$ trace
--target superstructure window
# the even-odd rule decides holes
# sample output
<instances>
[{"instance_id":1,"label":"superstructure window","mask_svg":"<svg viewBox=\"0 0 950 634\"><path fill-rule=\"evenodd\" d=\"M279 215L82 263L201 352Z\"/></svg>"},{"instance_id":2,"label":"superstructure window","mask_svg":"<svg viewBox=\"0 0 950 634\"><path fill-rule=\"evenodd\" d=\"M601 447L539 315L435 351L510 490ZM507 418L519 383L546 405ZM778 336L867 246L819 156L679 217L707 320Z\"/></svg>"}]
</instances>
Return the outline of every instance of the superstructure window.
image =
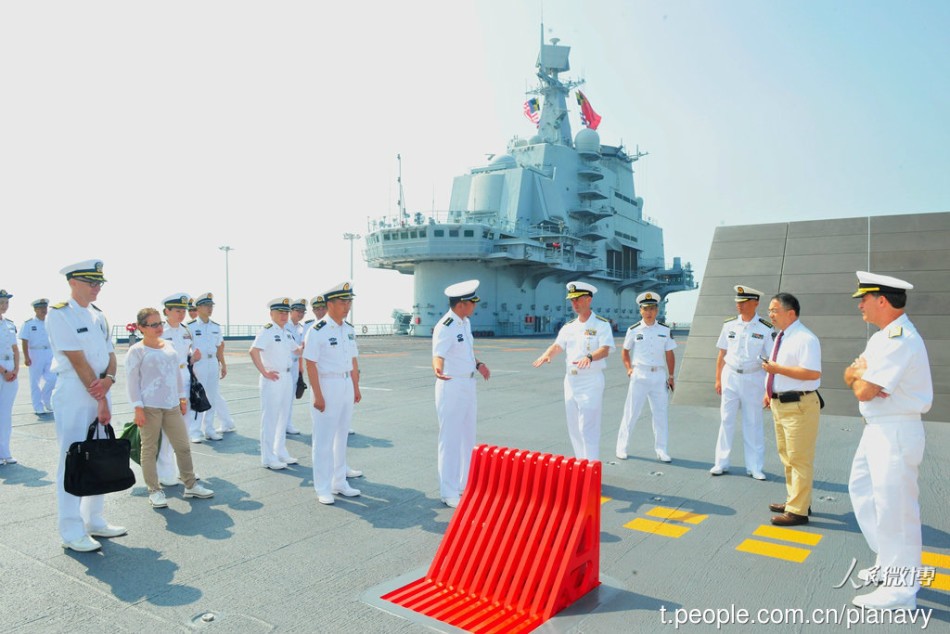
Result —
<instances>
[{"instance_id":1,"label":"superstructure window","mask_svg":"<svg viewBox=\"0 0 950 634\"><path fill-rule=\"evenodd\" d=\"M474 237L474 230L464 230L464 237Z\"/></svg>"},{"instance_id":2,"label":"superstructure window","mask_svg":"<svg viewBox=\"0 0 950 634\"><path fill-rule=\"evenodd\" d=\"M444 230L440 229L436 229L435 231L434 229L434 237L444 237Z\"/></svg>"},{"instance_id":3,"label":"superstructure window","mask_svg":"<svg viewBox=\"0 0 950 634\"><path fill-rule=\"evenodd\" d=\"M459 235L459 231L457 230L449 230L449 237L458 237Z\"/></svg>"}]
</instances>

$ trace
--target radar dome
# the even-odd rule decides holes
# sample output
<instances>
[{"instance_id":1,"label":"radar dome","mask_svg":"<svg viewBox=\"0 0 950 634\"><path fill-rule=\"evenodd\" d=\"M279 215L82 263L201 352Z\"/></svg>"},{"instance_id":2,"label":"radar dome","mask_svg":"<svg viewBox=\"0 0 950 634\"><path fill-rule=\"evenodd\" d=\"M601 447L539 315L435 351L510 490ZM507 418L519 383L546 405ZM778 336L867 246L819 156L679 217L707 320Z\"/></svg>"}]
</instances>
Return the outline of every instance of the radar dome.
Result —
<instances>
[{"instance_id":1,"label":"radar dome","mask_svg":"<svg viewBox=\"0 0 950 634\"><path fill-rule=\"evenodd\" d=\"M490 166L496 168L508 168L518 166L515 160L510 154L504 154L499 156L498 156L491 161Z\"/></svg>"},{"instance_id":2,"label":"radar dome","mask_svg":"<svg viewBox=\"0 0 950 634\"><path fill-rule=\"evenodd\" d=\"M584 128L578 132L575 138L575 147L578 152L584 154L600 154L600 140L599 135L596 131L589 128Z\"/></svg>"}]
</instances>

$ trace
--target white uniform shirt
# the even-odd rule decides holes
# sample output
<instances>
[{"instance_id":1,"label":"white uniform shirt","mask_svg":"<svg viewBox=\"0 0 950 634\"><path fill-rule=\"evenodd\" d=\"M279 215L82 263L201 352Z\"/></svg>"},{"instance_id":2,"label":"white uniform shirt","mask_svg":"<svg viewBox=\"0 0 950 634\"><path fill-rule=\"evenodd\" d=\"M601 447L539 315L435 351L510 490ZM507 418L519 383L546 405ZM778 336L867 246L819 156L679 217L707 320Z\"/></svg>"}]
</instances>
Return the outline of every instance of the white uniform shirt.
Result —
<instances>
[{"instance_id":1,"label":"white uniform shirt","mask_svg":"<svg viewBox=\"0 0 950 634\"><path fill-rule=\"evenodd\" d=\"M639 366L668 368L665 351L675 350L677 345L668 326L658 321L649 326L641 321L628 328L623 344L623 348L632 352L631 357L632 365Z\"/></svg>"},{"instance_id":2,"label":"white uniform shirt","mask_svg":"<svg viewBox=\"0 0 950 634\"><path fill-rule=\"evenodd\" d=\"M180 324L175 328L169 326L166 321L161 338L172 345L177 355L177 364L180 370L186 367L188 356L191 351L192 345L192 337L190 331L184 324Z\"/></svg>"},{"instance_id":3,"label":"white uniform shirt","mask_svg":"<svg viewBox=\"0 0 950 634\"><path fill-rule=\"evenodd\" d=\"M879 386L888 396L884 398L878 397L859 403L860 413L866 417L889 415L913 415L926 413L930 410L933 399L933 388L928 356L924 342L906 313L870 337L863 355L868 364L863 376L864 380Z\"/></svg>"},{"instance_id":4,"label":"white uniform shirt","mask_svg":"<svg viewBox=\"0 0 950 634\"><path fill-rule=\"evenodd\" d=\"M298 345L289 332L272 321L261 329L255 338L251 348L261 349L261 363L267 371L276 371L280 373L286 373L290 371L294 361L293 351Z\"/></svg>"},{"instance_id":5,"label":"white uniform shirt","mask_svg":"<svg viewBox=\"0 0 950 634\"><path fill-rule=\"evenodd\" d=\"M473 339L470 320L461 318L450 309L437 324L433 330L432 343L432 355L444 358L443 374L452 377L464 378L471 377L475 370L476 362L473 347Z\"/></svg>"},{"instance_id":6,"label":"white uniform shirt","mask_svg":"<svg viewBox=\"0 0 950 634\"><path fill-rule=\"evenodd\" d=\"M24 322L19 334L19 339L24 340L28 342L28 350L41 349L49 348L49 338L47 332L45 320L41 320L35 317Z\"/></svg>"},{"instance_id":7,"label":"white uniform shirt","mask_svg":"<svg viewBox=\"0 0 950 634\"><path fill-rule=\"evenodd\" d=\"M734 369L738 369L746 372L761 369L762 362L760 357L770 358L776 333L771 324L757 315L753 315L750 321L743 321L741 317L737 316L724 323L717 344L718 348L726 351L725 358L725 363Z\"/></svg>"},{"instance_id":8,"label":"white uniform shirt","mask_svg":"<svg viewBox=\"0 0 950 634\"><path fill-rule=\"evenodd\" d=\"M575 368L576 362L604 346L612 350L615 348L612 330L609 321L592 312L587 321L582 323L578 318L573 319L562 327L558 334L555 343L565 351L566 366L569 371ZM602 370L606 367L606 359L600 359L592 362L589 369Z\"/></svg>"},{"instance_id":9,"label":"white uniform shirt","mask_svg":"<svg viewBox=\"0 0 950 634\"><path fill-rule=\"evenodd\" d=\"M216 358L218 348L224 341L220 325L210 319L206 324L199 317L187 323L187 325L192 337L192 347L197 350L200 350L203 359L209 359Z\"/></svg>"},{"instance_id":10,"label":"white uniform shirt","mask_svg":"<svg viewBox=\"0 0 950 634\"><path fill-rule=\"evenodd\" d=\"M303 334L304 336L305 327L303 321L295 325L292 321L288 320L285 328L294 341L297 347L304 343ZM295 363L299 360L300 355L295 355L292 356Z\"/></svg>"},{"instance_id":11,"label":"white uniform shirt","mask_svg":"<svg viewBox=\"0 0 950 634\"><path fill-rule=\"evenodd\" d=\"M54 354L52 370L60 376L77 376L72 364L63 352L68 351L83 351L88 364L97 376L108 368L110 354L115 352L108 323L102 312L92 304L85 308L76 303L73 298L66 302L52 306L46 321L48 334Z\"/></svg>"},{"instance_id":12,"label":"white uniform shirt","mask_svg":"<svg viewBox=\"0 0 950 634\"><path fill-rule=\"evenodd\" d=\"M780 365L805 368L810 370L821 372L821 351L819 339L798 320L797 320L784 331L775 362ZM795 379L779 374L775 374L773 389L775 393L790 391L813 391L818 389L820 385L820 378L813 380L803 380ZM773 356L770 350L769 359Z\"/></svg>"},{"instance_id":13,"label":"white uniform shirt","mask_svg":"<svg viewBox=\"0 0 950 634\"><path fill-rule=\"evenodd\" d=\"M319 373L342 373L351 371L353 367L353 359L359 355L353 327L346 321L339 325L327 315L308 330L303 356L305 360L315 362L318 367Z\"/></svg>"},{"instance_id":14,"label":"white uniform shirt","mask_svg":"<svg viewBox=\"0 0 950 634\"><path fill-rule=\"evenodd\" d=\"M143 342L136 343L130 348L126 358L127 390L131 407L150 407L167 409L179 406L179 399L186 397L181 373L179 369L178 353L173 345L166 340L164 347L158 349L145 346Z\"/></svg>"},{"instance_id":15,"label":"white uniform shirt","mask_svg":"<svg viewBox=\"0 0 950 634\"><path fill-rule=\"evenodd\" d=\"M0 325L0 367L7 371L13 371L13 349L17 344L16 327L10 320L3 319Z\"/></svg>"}]
</instances>

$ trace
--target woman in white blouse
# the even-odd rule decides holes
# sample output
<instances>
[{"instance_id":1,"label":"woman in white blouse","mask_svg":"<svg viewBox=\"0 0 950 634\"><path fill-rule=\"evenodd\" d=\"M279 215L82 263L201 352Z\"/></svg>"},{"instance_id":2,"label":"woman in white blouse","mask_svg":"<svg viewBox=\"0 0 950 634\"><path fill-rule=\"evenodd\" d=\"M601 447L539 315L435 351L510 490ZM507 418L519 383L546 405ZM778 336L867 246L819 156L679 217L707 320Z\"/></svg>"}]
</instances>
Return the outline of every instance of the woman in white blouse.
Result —
<instances>
[{"instance_id":1,"label":"woman in white blouse","mask_svg":"<svg viewBox=\"0 0 950 634\"><path fill-rule=\"evenodd\" d=\"M140 428L141 444L141 467L148 490L150 504L155 508L162 508L168 505L159 481L156 468L159 435L164 431L164 439L173 445L181 478L185 485L184 498L208 498L213 496L213 491L197 483L195 478L188 435L183 417L187 403L176 351L172 345L160 338L163 331L162 321L157 308L144 308L137 313L137 325L143 336L143 340L130 347L126 361L127 384L129 400L134 408L134 422Z\"/></svg>"}]
</instances>

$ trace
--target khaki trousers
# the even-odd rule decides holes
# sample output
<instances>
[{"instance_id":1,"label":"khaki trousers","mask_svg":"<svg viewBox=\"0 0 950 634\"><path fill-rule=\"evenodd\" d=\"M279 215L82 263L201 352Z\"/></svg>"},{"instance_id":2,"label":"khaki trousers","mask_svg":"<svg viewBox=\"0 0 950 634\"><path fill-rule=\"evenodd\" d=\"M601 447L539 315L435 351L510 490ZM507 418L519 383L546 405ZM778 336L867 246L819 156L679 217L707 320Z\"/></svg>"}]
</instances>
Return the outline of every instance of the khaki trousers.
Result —
<instances>
[{"instance_id":1,"label":"khaki trousers","mask_svg":"<svg viewBox=\"0 0 950 634\"><path fill-rule=\"evenodd\" d=\"M815 452L819 423L819 401L816 392L802 396L799 402L782 403L777 399L771 399L771 408L775 425L776 442L779 456L784 466L787 492L785 507L786 512L802 515L807 515L811 503Z\"/></svg>"},{"instance_id":2,"label":"khaki trousers","mask_svg":"<svg viewBox=\"0 0 950 634\"><path fill-rule=\"evenodd\" d=\"M164 442L169 442L174 450L181 479L187 488L192 488L196 482L190 450L190 443L187 428L178 406L170 408L144 407L146 422L140 429L141 443L141 467L149 493L161 490L156 465L159 434L164 434Z\"/></svg>"}]
</instances>

